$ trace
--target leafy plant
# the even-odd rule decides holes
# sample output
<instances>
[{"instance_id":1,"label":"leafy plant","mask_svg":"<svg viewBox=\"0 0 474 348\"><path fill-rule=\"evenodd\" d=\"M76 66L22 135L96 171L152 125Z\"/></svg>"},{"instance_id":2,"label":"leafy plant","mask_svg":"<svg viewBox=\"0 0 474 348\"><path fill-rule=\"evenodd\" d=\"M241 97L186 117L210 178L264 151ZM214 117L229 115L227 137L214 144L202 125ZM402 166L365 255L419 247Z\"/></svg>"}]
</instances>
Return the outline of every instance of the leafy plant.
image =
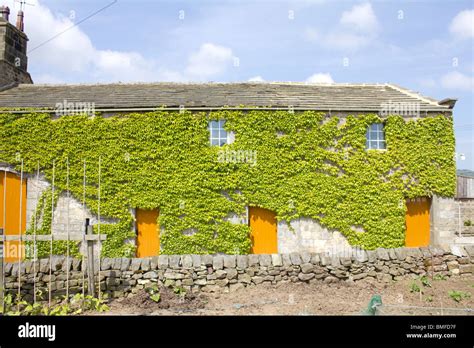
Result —
<instances>
[{"instance_id":1,"label":"leafy plant","mask_svg":"<svg viewBox=\"0 0 474 348\"><path fill-rule=\"evenodd\" d=\"M447 277L441 274L436 274L433 279L436 281L445 280L447 279Z\"/></svg>"},{"instance_id":2,"label":"leafy plant","mask_svg":"<svg viewBox=\"0 0 474 348\"><path fill-rule=\"evenodd\" d=\"M413 292L417 293L421 292L421 289L419 285L415 282L413 282L410 287L410 292L412 292L413 294Z\"/></svg>"},{"instance_id":3,"label":"leafy plant","mask_svg":"<svg viewBox=\"0 0 474 348\"><path fill-rule=\"evenodd\" d=\"M420 278L420 280L423 285L423 286L428 287L432 287L431 283L428 277L425 275Z\"/></svg>"},{"instance_id":4,"label":"leafy plant","mask_svg":"<svg viewBox=\"0 0 474 348\"><path fill-rule=\"evenodd\" d=\"M29 316L43 315L46 316L53 316L76 315L81 313L86 310L90 310L99 312L103 312L109 310L109 308L105 303L105 299L100 299L88 295L84 296L80 293L70 296L69 300L66 296L64 296L50 305L45 302L28 303L28 302L17 297L14 301L11 294L7 294L4 298L4 309L0 308L1 313L8 316L24 315Z\"/></svg>"},{"instance_id":5,"label":"leafy plant","mask_svg":"<svg viewBox=\"0 0 474 348\"><path fill-rule=\"evenodd\" d=\"M471 220L468 220L464 221L464 226L473 226L473 224Z\"/></svg>"},{"instance_id":6,"label":"leafy plant","mask_svg":"<svg viewBox=\"0 0 474 348\"><path fill-rule=\"evenodd\" d=\"M347 115L343 124L337 116L329 117L323 112L310 111L290 113L286 111L258 110L241 111L225 110L209 112L184 112L158 111L109 117L65 116L53 119L48 113L0 113L0 162L12 164L19 171L20 163L17 154L21 155L26 173L35 173L39 161L42 174L51 183L53 175L53 160L55 160L55 193L67 190L66 158L69 164L69 190L72 196L80 201L85 196L87 208L96 215L98 209L98 163L101 158L101 185L107 189L101 192L100 211L102 215L115 219L118 223L96 225L94 231L108 235L102 246L103 257L120 257L133 255L134 247L124 241L134 236L131 208L160 209L158 224L165 232L160 237L163 254L207 254L220 253L245 254L250 252L250 228L245 224L234 224L225 218L230 214L245 215L246 206L259 206L276 212L279 221L288 221L301 217L313 218L325 227L340 231L351 244L367 249L401 247L405 245L405 199L433 195L449 197L454 195L456 186L453 120L442 115L411 120L394 115L382 119L376 114ZM225 129L236 133L235 142L221 147L209 146L208 121L226 119ZM366 151L366 133L368 125L384 121L387 151ZM256 164L217 160L221 151L254 151L259 156ZM46 193L33 219L40 224L39 228L49 230L52 193ZM63 254L67 244L54 241L53 254ZM83 188L84 163L86 167L87 186L84 195ZM188 228L197 232L192 235L183 234ZM354 230L352 226L360 226L364 232ZM70 244L71 250L77 251L76 244Z\"/></svg>"},{"instance_id":7,"label":"leafy plant","mask_svg":"<svg viewBox=\"0 0 474 348\"><path fill-rule=\"evenodd\" d=\"M182 287L175 287L173 290L174 293L180 296L184 296L186 294L186 290Z\"/></svg>"},{"instance_id":8,"label":"leafy plant","mask_svg":"<svg viewBox=\"0 0 474 348\"><path fill-rule=\"evenodd\" d=\"M156 284L152 284L154 285L148 287L145 289L148 294L149 294L151 300L152 300L157 303L160 302L161 298L161 297L158 286Z\"/></svg>"},{"instance_id":9,"label":"leafy plant","mask_svg":"<svg viewBox=\"0 0 474 348\"><path fill-rule=\"evenodd\" d=\"M432 302L433 301L433 297L430 295L431 296L427 296L425 300L427 301L425 302Z\"/></svg>"},{"instance_id":10,"label":"leafy plant","mask_svg":"<svg viewBox=\"0 0 474 348\"><path fill-rule=\"evenodd\" d=\"M453 300L457 302L461 302L463 298L464 299L472 297L470 296L472 295L468 292L466 292L453 290L448 292L449 295Z\"/></svg>"}]
</instances>

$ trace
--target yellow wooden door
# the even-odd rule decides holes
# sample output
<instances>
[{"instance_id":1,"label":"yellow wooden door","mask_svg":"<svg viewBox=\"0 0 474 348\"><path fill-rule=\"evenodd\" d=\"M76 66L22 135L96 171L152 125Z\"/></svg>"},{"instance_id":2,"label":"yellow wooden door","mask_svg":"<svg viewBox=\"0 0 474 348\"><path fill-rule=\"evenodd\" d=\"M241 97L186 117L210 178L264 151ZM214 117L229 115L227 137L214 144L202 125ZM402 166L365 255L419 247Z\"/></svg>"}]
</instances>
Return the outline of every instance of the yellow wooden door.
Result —
<instances>
[{"instance_id":1,"label":"yellow wooden door","mask_svg":"<svg viewBox=\"0 0 474 348\"><path fill-rule=\"evenodd\" d=\"M430 242L430 208L431 202L430 198L422 197L407 201L406 224L406 229L405 246L410 247L428 246Z\"/></svg>"},{"instance_id":2,"label":"yellow wooden door","mask_svg":"<svg viewBox=\"0 0 474 348\"><path fill-rule=\"evenodd\" d=\"M13 173L1 171L0 174L0 228L3 228L5 235L13 235L24 234L26 230L26 209L27 205L26 194L26 179L21 180L21 177ZM25 244L18 241L6 241L4 247L4 258L5 262L16 262L25 257Z\"/></svg>"},{"instance_id":3,"label":"yellow wooden door","mask_svg":"<svg viewBox=\"0 0 474 348\"><path fill-rule=\"evenodd\" d=\"M159 228L157 223L157 219L159 214L158 209L148 210L140 209L136 209L137 242L137 257L142 257L155 256L159 254L160 247L159 234Z\"/></svg>"},{"instance_id":4,"label":"yellow wooden door","mask_svg":"<svg viewBox=\"0 0 474 348\"><path fill-rule=\"evenodd\" d=\"M277 239L277 227L276 214L269 210L257 207L249 207L249 223L251 231L251 235L252 247L251 252L254 254L272 254L278 252Z\"/></svg>"}]
</instances>

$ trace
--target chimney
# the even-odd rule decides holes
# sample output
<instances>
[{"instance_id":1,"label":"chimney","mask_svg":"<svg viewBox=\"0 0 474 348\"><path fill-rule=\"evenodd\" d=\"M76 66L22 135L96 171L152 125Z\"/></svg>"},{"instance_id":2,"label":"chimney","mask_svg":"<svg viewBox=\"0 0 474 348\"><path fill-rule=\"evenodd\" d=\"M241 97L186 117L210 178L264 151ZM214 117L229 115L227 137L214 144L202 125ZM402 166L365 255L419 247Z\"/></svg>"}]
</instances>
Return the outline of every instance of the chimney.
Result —
<instances>
[{"instance_id":1,"label":"chimney","mask_svg":"<svg viewBox=\"0 0 474 348\"><path fill-rule=\"evenodd\" d=\"M22 10L19 10L17 16L16 28L22 32L24 31L24 14Z\"/></svg>"},{"instance_id":2,"label":"chimney","mask_svg":"<svg viewBox=\"0 0 474 348\"><path fill-rule=\"evenodd\" d=\"M1 18L7 22L9 21L9 17L10 11L9 7L5 6L0 6L0 12Z\"/></svg>"},{"instance_id":3,"label":"chimney","mask_svg":"<svg viewBox=\"0 0 474 348\"><path fill-rule=\"evenodd\" d=\"M9 22L9 16L10 12L9 8L5 6L1 6L0 9L0 89L17 84L26 83L33 83L29 73L27 71L27 46L28 38L24 32L24 15L23 11L19 11L18 14L16 26Z\"/></svg>"}]
</instances>

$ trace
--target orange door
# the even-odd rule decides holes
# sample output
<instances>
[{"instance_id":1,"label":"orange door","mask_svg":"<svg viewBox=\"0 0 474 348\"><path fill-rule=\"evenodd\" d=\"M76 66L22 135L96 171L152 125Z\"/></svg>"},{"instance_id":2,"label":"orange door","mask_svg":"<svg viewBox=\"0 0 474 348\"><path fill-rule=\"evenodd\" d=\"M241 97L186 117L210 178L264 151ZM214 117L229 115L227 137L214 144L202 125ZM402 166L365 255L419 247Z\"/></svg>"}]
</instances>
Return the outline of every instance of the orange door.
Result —
<instances>
[{"instance_id":1,"label":"orange door","mask_svg":"<svg viewBox=\"0 0 474 348\"><path fill-rule=\"evenodd\" d=\"M251 235L252 247L251 252L254 254L272 254L278 252L277 239L277 227L276 214L269 210L257 207L249 207L249 223L251 231Z\"/></svg>"},{"instance_id":2,"label":"orange door","mask_svg":"<svg viewBox=\"0 0 474 348\"><path fill-rule=\"evenodd\" d=\"M410 247L428 246L430 241L430 198L422 197L407 201L406 224L406 231L405 246Z\"/></svg>"},{"instance_id":3,"label":"orange door","mask_svg":"<svg viewBox=\"0 0 474 348\"><path fill-rule=\"evenodd\" d=\"M142 257L155 256L159 254L160 247L159 240L159 230L157 220L159 214L157 209L150 210L136 209L136 217L137 235L138 233L137 242L137 257Z\"/></svg>"},{"instance_id":4,"label":"orange door","mask_svg":"<svg viewBox=\"0 0 474 348\"><path fill-rule=\"evenodd\" d=\"M26 230L26 208L27 204L26 195L26 179L21 180L21 177L13 173L7 172L5 177L5 173L3 170L0 174L0 228L3 228L5 235L13 235L24 234ZM24 243L20 244L20 241L5 241L4 250L4 258L5 262L15 262L25 257Z\"/></svg>"}]
</instances>

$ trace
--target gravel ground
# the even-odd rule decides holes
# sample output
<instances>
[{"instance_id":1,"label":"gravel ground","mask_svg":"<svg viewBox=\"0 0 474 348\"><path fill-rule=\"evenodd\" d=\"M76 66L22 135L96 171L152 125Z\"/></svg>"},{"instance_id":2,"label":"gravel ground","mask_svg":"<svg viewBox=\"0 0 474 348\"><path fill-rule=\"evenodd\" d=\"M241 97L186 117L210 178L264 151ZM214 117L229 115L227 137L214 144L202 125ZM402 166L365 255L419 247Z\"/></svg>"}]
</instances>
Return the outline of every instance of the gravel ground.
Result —
<instances>
[{"instance_id":1,"label":"gravel ground","mask_svg":"<svg viewBox=\"0 0 474 348\"><path fill-rule=\"evenodd\" d=\"M422 285L421 280L406 279L390 283L384 283L366 280L355 282L343 282L327 284L285 283L274 285L264 283L230 293L186 294L177 294L169 289L160 289L161 299L159 303L150 300L146 292L142 291L131 297L111 301L110 306L111 310L103 314L110 315L357 315L363 313L373 295L378 294L382 297L383 305L380 310L380 315L474 315L474 275L439 280L428 278L429 285ZM453 290L472 295L457 302L448 293ZM411 291L414 281L421 288L422 292Z\"/></svg>"}]
</instances>

